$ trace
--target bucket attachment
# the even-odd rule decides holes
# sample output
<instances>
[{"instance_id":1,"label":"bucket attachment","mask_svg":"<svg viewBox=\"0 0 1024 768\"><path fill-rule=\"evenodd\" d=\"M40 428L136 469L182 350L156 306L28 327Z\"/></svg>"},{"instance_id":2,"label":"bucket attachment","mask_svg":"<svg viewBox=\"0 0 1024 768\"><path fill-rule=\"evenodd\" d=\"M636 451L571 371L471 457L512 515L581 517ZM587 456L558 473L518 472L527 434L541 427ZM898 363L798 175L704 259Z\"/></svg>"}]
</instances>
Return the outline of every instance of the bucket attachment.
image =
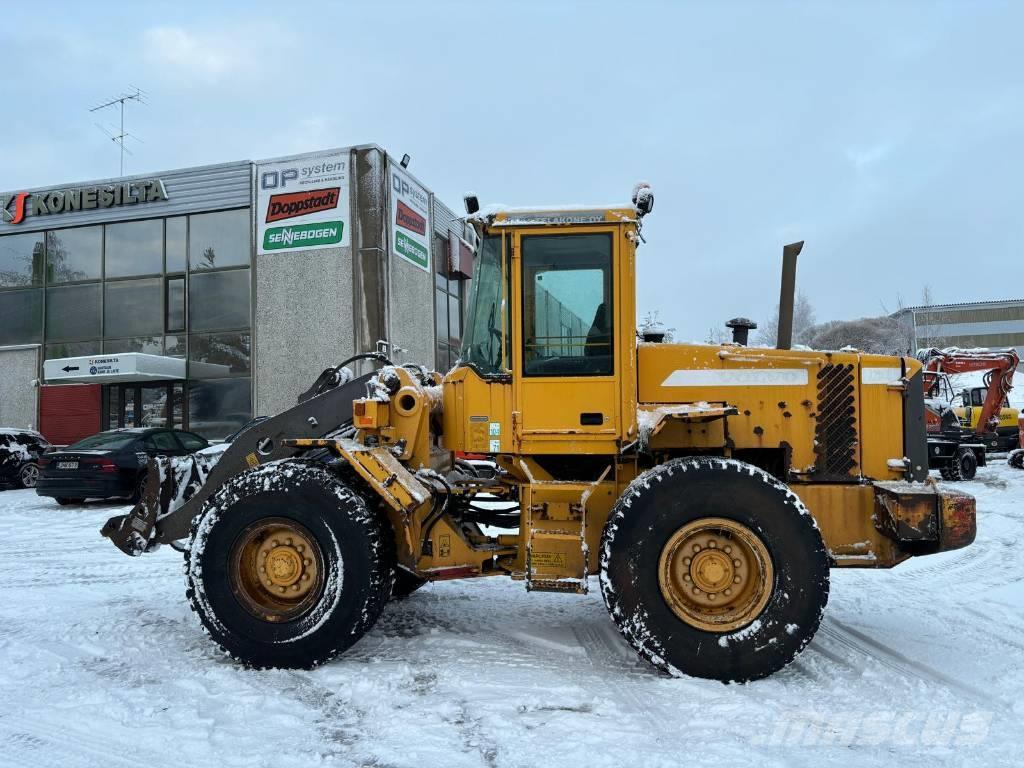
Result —
<instances>
[{"instance_id":1,"label":"bucket attachment","mask_svg":"<svg viewBox=\"0 0 1024 768\"><path fill-rule=\"evenodd\" d=\"M154 542L156 521L159 511L160 495L167 464L171 461L163 456L149 459L146 480L141 499L128 514L110 518L101 529L101 535L109 539L121 551L131 556L137 556L159 545Z\"/></svg>"}]
</instances>

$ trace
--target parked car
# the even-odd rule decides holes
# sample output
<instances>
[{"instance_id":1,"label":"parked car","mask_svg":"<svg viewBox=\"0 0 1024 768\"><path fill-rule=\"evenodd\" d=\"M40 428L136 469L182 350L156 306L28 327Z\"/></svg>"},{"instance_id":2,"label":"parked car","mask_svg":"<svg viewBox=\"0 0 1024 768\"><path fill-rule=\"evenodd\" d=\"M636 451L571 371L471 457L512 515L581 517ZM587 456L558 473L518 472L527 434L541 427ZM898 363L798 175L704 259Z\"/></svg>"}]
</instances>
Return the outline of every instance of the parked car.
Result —
<instances>
[{"instance_id":1,"label":"parked car","mask_svg":"<svg viewBox=\"0 0 1024 768\"><path fill-rule=\"evenodd\" d=\"M50 448L50 444L40 433L30 430L0 428L0 486L13 486L25 488L35 487L39 474L39 459Z\"/></svg>"},{"instance_id":2,"label":"parked car","mask_svg":"<svg viewBox=\"0 0 1024 768\"><path fill-rule=\"evenodd\" d=\"M141 497L148 461L151 456L183 456L209 447L207 440L191 432L161 428L127 428L99 433L62 449L47 454L40 462L40 474L36 489L40 496L54 497L59 504L79 503L87 498L110 498L125 497L134 502Z\"/></svg>"}]
</instances>

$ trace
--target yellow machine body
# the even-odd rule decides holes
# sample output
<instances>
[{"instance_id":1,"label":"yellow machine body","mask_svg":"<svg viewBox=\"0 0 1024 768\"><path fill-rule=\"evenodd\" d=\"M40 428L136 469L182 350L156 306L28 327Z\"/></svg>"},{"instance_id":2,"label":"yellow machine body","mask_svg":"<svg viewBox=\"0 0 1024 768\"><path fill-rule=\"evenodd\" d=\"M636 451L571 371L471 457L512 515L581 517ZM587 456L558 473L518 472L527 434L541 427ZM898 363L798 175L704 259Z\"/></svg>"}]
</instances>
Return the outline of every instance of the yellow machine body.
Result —
<instances>
[{"instance_id":1,"label":"yellow machine body","mask_svg":"<svg viewBox=\"0 0 1024 768\"><path fill-rule=\"evenodd\" d=\"M928 461L906 448L924 442L924 423L912 406L920 398L920 364L915 359L848 352L820 352L638 341L635 302L638 219L632 207L580 212L499 213L476 222L483 243L476 281L490 269L491 306L470 306L469 323L489 312L481 345L491 350L486 371L473 363L473 349L433 387L420 385L408 371L398 368L402 388L388 400L366 399L355 403L356 443L375 448L357 451L337 440L334 447L383 498L395 525L399 563L415 574L430 579L499 574L525 579L532 590L586 591L586 576L595 572L602 529L616 500L642 471L677 456L706 455L739 459L771 473L798 495L814 516L836 567L890 567L913 555L966 546L974 537L974 499L924 482ZM501 468L500 480L482 489L449 491L482 500L519 502L519 532L492 536L474 524L460 525L444 514L424 528L438 507L423 471L444 469L455 455L489 457ZM610 253L610 266L586 286L605 291L592 326L570 304L576 294L564 293L555 311L550 310L559 282L556 238L591 237ZM586 374L554 372L552 359L572 362Z\"/></svg>"}]
</instances>

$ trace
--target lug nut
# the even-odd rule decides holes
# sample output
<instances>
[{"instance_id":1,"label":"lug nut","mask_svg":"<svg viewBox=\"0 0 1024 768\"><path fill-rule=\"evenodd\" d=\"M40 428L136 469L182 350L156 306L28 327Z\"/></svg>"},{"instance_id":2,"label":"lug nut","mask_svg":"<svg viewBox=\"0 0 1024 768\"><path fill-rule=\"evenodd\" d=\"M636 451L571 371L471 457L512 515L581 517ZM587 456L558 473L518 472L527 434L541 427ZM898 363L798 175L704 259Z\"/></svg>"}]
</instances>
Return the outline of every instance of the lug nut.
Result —
<instances>
[{"instance_id":1,"label":"lug nut","mask_svg":"<svg viewBox=\"0 0 1024 768\"><path fill-rule=\"evenodd\" d=\"M284 586L281 586L277 588L280 593L284 593L286 590L286 588Z\"/></svg>"},{"instance_id":2,"label":"lug nut","mask_svg":"<svg viewBox=\"0 0 1024 768\"><path fill-rule=\"evenodd\" d=\"M693 587L692 592L695 595L699 595L701 594L701 590L697 587Z\"/></svg>"},{"instance_id":3,"label":"lug nut","mask_svg":"<svg viewBox=\"0 0 1024 768\"><path fill-rule=\"evenodd\" d=\"M731 595L733 593L732 592L731 588L727 588L724 590L724 594L727 596Z\"/></svg>"},{"instance_id":4,"label":"lug nut","mask_svg":"<svg viewBox=\"0 0 1024 768\"><path fill-rule=\"evenodd\" d=\"M306 581L310 580L310 575L309 573L305 573L302 575L302 579Z\"/></svg>"},{"instance_id":5,"label":"lug nut","mask_svg":"<svg viewBox=\"0 0 1024 768\"><path fill-rule=\"evenodd\" d=\"M724 551L726 554L730 554L732 550L733 549L729 546L725 546L727 547L724 547Z\"/></svg>"},{"instance_id":6,"label":"lug nut","mask_svg":"<svg viewBox=\"0 0 1024 768\"><path fill-rule=\"evenodd\" d=\"M709 548L716 548L717 546L717 542L713 540L708 543Z\"/></svg>"},{"instance_id":7,"label":"lug nut","mask_svg":"<svg viewBox=\"0 0 1024 768\"><path fill-rule=\"evenodd\" d=\"M260 572L265 574L266 572L266 568L265 566L261 566L260 568Z\"/></svg>"},{"instance_id":8,"label":"lug nut","mask_svg":"<svg viewBox=\"0 0 1024 768\"><path fill-rule=\"evenodd\" d=\"M687 582L691 582L691 578L689 574L684 574L683 576L683 580Z\"/></svg>"},{"instance_id":9,"label":"lug nut","mask_svg":"<svg viewBox=\"0 0 1024 768\"><path fill-rule=\"evenodd\" d=\"M733 583L739 584L741 580L739 576L735 576L733 580L735 582Z\"/></svg>"},{"instance_id":10,"label":"lug nut","mask_svg":"<svg viewBox=\"0 0 1024 768\"><path fill-rule=\"evenodd\" d=\"M301 553L305 551L305 549L304 545L300 544L296 546L297 552Z\"/></svg>"},{"instance_id":11,"label":"lug nut","mask_svg":"<svg viewBox=\"0 0 1024 768\"><path fill-rule=\"evenodd\" d=\"M306 558L303 560L304 564L304 565L308 566L312 565L312 561L310 558Z\"/></svg>"},{"instance_id":12,"label":"lug nut","mask_svg":"<svg viewBox=\"0 0 1024 768\"><path fill-rule=\"evenodd\" d=\"M693 552L697 552L701 551L701 546L698 544L694 544L693 547Z\"/></svg>"},{"instance_id":13,"label":"lug nut","mask_svg":"<svg viewBox=\"0 0 1024 768\"><path fill-rule=\"evenodd\" d=\"M287 538L285 543L289 546L292 546L293 542L293 540L290 536L289 538Z\"/></svg>"},{"instance_id":14,"label":"lug nut","mask_svg":"<svg viewBox=\"0 0 1024 768\"><path fill-rule=\"evenodd\" d=\"M708 595L708 599L712 601L716 599L716 595L713 593L709 593Z\"/></svg>"},{"instance_id":15,"label":"lug nut","mask_svg":"<svg viewBox=\"0 0 1024 768\"><path fill-rule=\"evenodd\" d=\"M692 561L693 560L689 557L685 557L683 563L684 561L684 565L690 565Z\"/></svg>"},{"instance_id":16,"label":"lug nut","mask_svg":"<svg viewBox=\"0 0 1024 768\"><path fill-rule=\"evenodd\" d=\"M742 565L740 560L736 558L733 562L733 565L738 568Z\"/></svg>"}]
</instances>

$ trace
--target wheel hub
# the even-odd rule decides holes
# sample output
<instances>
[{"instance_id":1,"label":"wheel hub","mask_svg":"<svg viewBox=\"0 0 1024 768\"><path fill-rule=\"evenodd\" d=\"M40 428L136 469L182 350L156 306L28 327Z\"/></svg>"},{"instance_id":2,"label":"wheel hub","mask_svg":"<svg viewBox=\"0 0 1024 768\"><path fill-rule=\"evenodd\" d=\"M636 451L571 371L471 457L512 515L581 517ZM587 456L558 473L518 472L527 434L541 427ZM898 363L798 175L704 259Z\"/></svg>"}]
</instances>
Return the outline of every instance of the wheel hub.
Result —
<instances>
[{"instance_id":1,"label":"wheel hub","mask_svg":"<svg viewBox=\"0 0 1024 768\"><path fill-rule=\"evenodd\" d=\"M751 623L766 605L773 586L774 576L771 560L766 547L752 530L743 524L724 518L704 518L685 525L669 538L661 554L659 565L659 586L667 604L679 618L700 629L717 632L730 631Z\"/></svg>"},{"instance_id":2,"label":"wheel hub","mask_svg":"<svg viewBox=\"0 0 1024 768\"><path fill-rule=\"evenodd\" d=\"M256 523L244 532L235 548L232 573L233 590L247 609L255 615L269 621L281 621L295 618L309 608L322 584L323 559L319 547L310 533L297 523L279 518Z\"/></svg>"}]
</instances>

